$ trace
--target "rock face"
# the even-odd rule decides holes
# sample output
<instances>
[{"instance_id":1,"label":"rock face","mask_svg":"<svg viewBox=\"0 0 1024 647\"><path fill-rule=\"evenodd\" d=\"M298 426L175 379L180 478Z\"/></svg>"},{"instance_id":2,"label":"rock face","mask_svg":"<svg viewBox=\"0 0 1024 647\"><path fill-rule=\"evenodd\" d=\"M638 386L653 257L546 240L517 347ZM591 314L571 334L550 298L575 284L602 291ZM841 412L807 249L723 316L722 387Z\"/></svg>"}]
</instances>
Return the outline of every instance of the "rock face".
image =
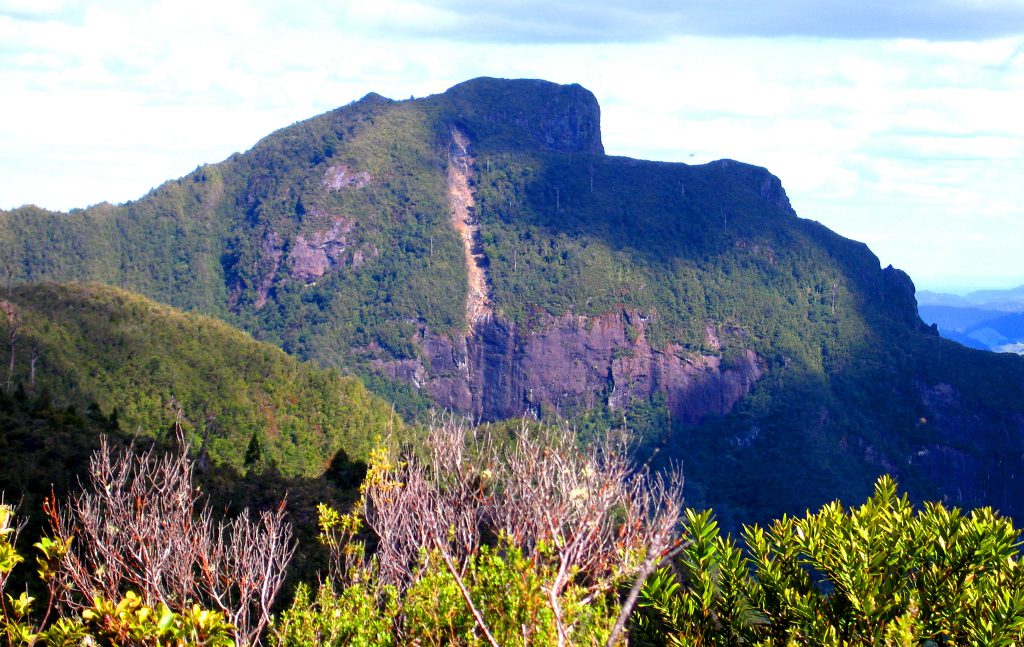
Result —
<instances>
[{"instance_id":1,"label":"rock face","mask_svg":"<svg viewBox=\"0 0 1024 647\"><path fill-rule=\"evenodd\" d=\"M930 386L919 385L924 414L918 422L919 429L927 432L927 442L916 446L911 461L950 503L958 506L975 505L979 501L985 501L1007 514L1020 515L1020 501L1024 499L1024 483L1021 479L1019 456L1024 455L1024 413L1005 414L974 406L966 406L957 388L944 382ZM978 446L1003 447L1004 451L978 453Z\"/></svg>"},{"instance_id":2,"label":"rock face","mask_svg":"<svg viewBox=\"0 0 1024 647\"><path fill-rule=\"evenodd\" d=\"M601 137L599 104L592 93L578 84L562 85L546 81L525 79L513 80L486 78L478 78L453 86L443 95L454 104L456 121L475 139L490 132L498 134L505 146L534 147L555 151L604 154Z\"/></svg>"},{"instance_id":3,"label":"rock face","mask_svg":"<svg viewBox=\"0 0 1024 647\"><path fill-rule=\"evenodd\" d=\"M359 172L352 172L347 165L342 164L329 166L324 175L322 183L324 187L334 190L353 189L359 189L365 187L372 179L371 174L365 171Z\"/></svg>"},{"instance_id":4,"label":"rock face","mask_svg":"<svg viewBox=\"0 0 1024 647\"><path fill-rule=\"evenodd\" d=\"M921 330L929 330L928 326L922 321L918 313L918 309L915 286L909 275L901 270L894 268L891 264L882 270L883 285L886 287L885 298L893 306L892 312L902 314L902 319L909 327Z\"/></svg>"},{"instance_id":5,"label":"rock face","mask_svg":"<svg viewBox=\"0 0 1024 647\"><path fill-rule=\"evenodd\" d=\"M657 393L664 394L667 405L677 419L695 423L708 416L727 413L751 388L763 371L759 358L751 349L738 350L723 357L690 352L670 344L665 350L654 347L646 337L647 322L636 313L620 312L591 318L570 314L550 319L532 331L525 331L497 316L478 323L469 337L453 341L421 329L416 339L425 360L378 361L378 369L389 377L401 379L427 391L434 401L480 420L496 420L540 411L546 405L566 414L604 405L619 411L635 400L645 400Z\"/></svg>"},{"instance_id":6,"label":"rock face","mask_svg":"<svg viewBox=\"0 0 1024 647\"><path fill-rule=\"evenodd\" d=\"M266 303L273 285L274 279L281 262L283 254L283 239L275 231L267 229L262 239L260 249L262 253L260 263L262 271L256 289L254 304L257 309L262 308Z\"/></svg>"},{"instance_id":7,"label":"rock face","mask_svg":"<svg viewBox=\"0 0 1024 647\"><path fill-rule=\"evenodd\" d=\"M324 275L332 265L341 263L343 254L351 245L349 238L354 225L353 221L343 216L336 216L327 231L314 231L306 236L300 234L296 236L288 257L291 277L308 283Z\"/></svg>"}]
</instances>

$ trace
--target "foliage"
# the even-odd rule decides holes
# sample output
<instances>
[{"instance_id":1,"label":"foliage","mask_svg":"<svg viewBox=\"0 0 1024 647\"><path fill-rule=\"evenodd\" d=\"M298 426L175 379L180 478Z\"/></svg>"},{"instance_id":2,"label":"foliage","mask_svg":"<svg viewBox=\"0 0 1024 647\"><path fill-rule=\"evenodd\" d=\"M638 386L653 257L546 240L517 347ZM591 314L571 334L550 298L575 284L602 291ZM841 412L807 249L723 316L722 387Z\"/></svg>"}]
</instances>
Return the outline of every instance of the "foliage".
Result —
<instances>
[{"instance_id":1,"label":"foliage","mask_svg":"<svg viewBox=\"0 0 1024 647\"><path fill-rule=\"evenodd\" d=\"M288 476L315 476L322 473L339 450L360 458L365 457L371 438L400 424L389 408L356 379L307 365L218 321L181 312L123 291L97 285L42 285L18 286L6 301L18 312L20 325L14 378L35 394L47 392L60 396L59 406L96 407L100 411L116 411L117 427L161 432L173 441L175 427L182 430L190 441L217 462L263 471L272 465ZM245 451L254 437L264 450L257 464L246 464Z\"/></svg>"},{"instance_id":2,"label":"foliage","mask_svg":"<svg viewBox=\"0 0 1024 647\"><path fill-rule=\"evenodd\" d=\"M116 604L99 597L94 598L93 605L81 612L84 631L101 645L180 646L232 647L236 644L232 637L235 628L225 620L221 613L203 609L197 604L179 614L174 612L161 602L154 608L147 606L140 597L129 591ZM61 638L66 640L67 630L63 628ZM47 634L48 640L54 633L52 629Z\"/></svg>"},{"instance_id":3,"label":"foliage","mask_svg":"<svg viewBox=\"0 0 1024 647\"><path fill-rule=\"evenodd\" d=\"M333 581L348 583L339 596L322 590L313 604L306 594L289 613L304 627L323 626L326 634L344 633L347 621L331 621L325 614L354 600L369 603L393 620L393 641L423 644L493 645L524 641L528 644L614 644L635 598L618 601L616 587L635 583L635 588L674 547L681 483L632 470L620 447L611 441L581 450L565 431L542 426L522 427L507 446L483 439L467 442L468 428L449 419L434 423L429 430L423 455L409 454L397 457L384 448L374 451L357 513L342 515L327 507L320 507L321 542L331 551ZM370 556L360 536L364 526L373 532L374 553ZM282 639L289 645L297 640L290 634Z\"/></svg>"},{"instance_id":4,"label":"foliage","mask_svg":"<svg viewBox=\"0 0 1024 647\"><path fill-rule=\"evenodd\" d=\"M295 593L291 606L283 612L270 638L270 644L291 647L303 647L307 645L322 645L326 647L385 647L395 644L392 638L393 626L396 621L397 609L395 598L390 592L384 602L379 602L380 593L370 588L371 582L352 583L337 593L331 580L327 580L317 588L315 599L311 599L310 588L305 584L300 584Z\"/></svg>"},{"instance_id":5,"label":"foliage","mask_svg":"<svg viewBox=\"0 0 1024 647\"><path fill-rule=\"evenodd\" d=\"M709 512L688 511L687 546L671 569L665 568L647 582L635 618L637 638L656 644L701 645L791 645L962 644L1015 645L1024 639L1024 574L1020 561L1020 538L1011 521L984 507L968 514L931 502L915 513L906 496L899 497L894 480L882 476L867 503L847 511L836 501L802 518L782 517L767 528L748 526L743 532L744 551L719 535Z\"/></svg>"}]
</instances>

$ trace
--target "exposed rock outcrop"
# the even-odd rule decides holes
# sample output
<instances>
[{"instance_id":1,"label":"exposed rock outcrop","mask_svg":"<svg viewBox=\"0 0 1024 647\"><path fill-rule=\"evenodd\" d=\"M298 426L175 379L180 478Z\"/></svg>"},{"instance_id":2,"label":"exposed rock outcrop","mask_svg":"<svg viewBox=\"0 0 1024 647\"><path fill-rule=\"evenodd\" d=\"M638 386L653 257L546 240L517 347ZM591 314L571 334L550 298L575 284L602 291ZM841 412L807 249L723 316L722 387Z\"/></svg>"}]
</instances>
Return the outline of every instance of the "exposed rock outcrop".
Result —
<instances>
[{"instance_id":1,"label":"exposed rock outcrop","mask_svg":"<svg viewBox=\"0 0 1024 647\"><path fill-rule=\"evenodd\" d=\"M344 216L335 216L328 230L312 232L306 235L298 234L295 238L288 256L289 275L293 278L307 282L312 281L323 276L332 266L343 262L345 252L353 245L350 236L355 223Z\"/></svg>"},{"instance_id":2,"label":"exposed rock outcrop","mask_svg":"<svg viewBox=\"0 0 1024 647\"><path fill-rule=\"evenodd\" d=\"M261 253L259 264L261 269L254 302L254 307L260 310L266 303L283 255L283 240L278 233L269 228L263 236L260 249Z\"/></svg>"},{"instance_id":3,"label":"exposed rock outcrop","mask_svg":"<svg viewBox=\"0 0 1024 647\"><path fill-rule=\"evenodd\" d=\"M369 184L372 179L371 173L365 171L359 172L352 172L346 164L328 166L324 174L323 186L332 190L355 189L360 189Z\"/></svg>"},{"instance_id":4,"label":"exposed rock outcrop","mask_svg":"<svg viewBox=\"0 0 1024 647\"><path fill-rule=\"evenodd\" d=\"M469 152L470 143L466 135L454 127L451 132L451 144L449 150L448 187L452 224L458 233L463 244L468 280L468 291L466 307L467 324L471 327L478 321L490 317L493 313L489 282L486 271L488 260L482 249L479 219L475 211L475 198L471 185L474 159Z\"/></svg>"},{"instance_id":5,"label":"exposed rock outcrop","mask_svg":"<svg viewBox=\"0 0 1024 647\"><path fill-rule=\"evenodd\" d=\"M546 405L566 413L604 405L620 410L635 400L644 400L659 392L665 395L667 406L678 419L696 423L709 415L726 414L750 389L763 373L759 357L749 349L734 350L723 356L694 353L670 344L665 350L654 347L646 337L647 322L636 313L621 312L592 317L569 314L553 319L528 332L496 316L477 323L470 337L453 341L421 329L416 340L426 361L406 360L376 363L380 372L424 388L434 401L481 420L496 420L538 411Z\"/></svg>"},{"instance_id":6,"label":"exposed rock outcrop","mask_svg":"<svg viewBox=\"0 0 1024 647\"><path fill-rule=\"evenodd\" d=\"M562 85L541 80L525 79L510 80L481 77L453 86L442 96L454 103L457 121L470 130L469 135L489 134L502 139L502 144L508 146L534 147L555 151L604 154L600 126L600 107L593 93L577 84Z\"/></svg>"}]
</instances>

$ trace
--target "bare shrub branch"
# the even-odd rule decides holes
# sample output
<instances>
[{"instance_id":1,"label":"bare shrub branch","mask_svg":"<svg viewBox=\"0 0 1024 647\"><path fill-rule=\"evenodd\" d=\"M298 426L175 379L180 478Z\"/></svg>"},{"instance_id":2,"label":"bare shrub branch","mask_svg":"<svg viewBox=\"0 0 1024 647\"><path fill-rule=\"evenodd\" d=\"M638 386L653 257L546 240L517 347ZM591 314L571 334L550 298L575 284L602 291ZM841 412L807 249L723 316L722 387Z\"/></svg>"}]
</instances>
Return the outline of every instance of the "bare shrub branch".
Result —
<instances>
[{"instance_id":1,"label":"bare shrub branch","mask_svg":"<svg viewBox=\"0 0 1024 647\"><path fill-rule=\"evenodd\" d=\"M269 623L271 605L283 582L285 568L295 549L290 524L284 521L284 505L253 520L246 511L232 521L217 524L192 483L193 465L183 445L177 454L157 458L151 450L138 455L131 450L116 456L104 438L91 460L87 488L62 506L52 503L48 507L52 534L63 539L75 537L54 581L62 588L63 603L76 611L91 605L94 594L116 601L128 590L135 591L147 605L165 604L179 613L194 604L219 608L235 628L235 641L240 645L252 645Z\"/></svg>"},{"instance_id":2,"label":"bare shrub branch","mask_svg":"<svg viewBox=\"0 0 1024 647\"><path fill-rule=\"evenodd\" d=\"M364 515L367 523L380 540L376 554L382 581L403 589L418 578L421 549L439 542L458 565L460 574L464 572L466 559L479 548L481 526L489 499L480 489L478 472L465 456L466 425L451 416L442 421L436 420L431 424L426 441L426 458L410 455L399 462L389 462L371 467L364 484Z\"/></svg>"},{"instance_id":3,"label":"bare shrub branch","mask_svg":"<svg viewBox=\"0 0 1024 647\"><path fill-rule=\"evenodd\" d=\"M379 540L377 556L382 581L403 588L417 579L422 547L435 546L451 573L458 578L465 574L467 562L479 550L483 536L502 536L531 560L552 562L556 573L548 589L548 600L555 617L560 646L567 643L573 627L566 625L560 601L570 583L584 586L591 600L636 577L644 580L678 542L682 504L682 475L678 469L663 475L651 475L646 468L635 469L629 459L625 443L611 437L602 443L580 449L570 429L522 425L510 446L498 447L471 436L466 425L452 416L433 420L426 440L425 458L409 455L398 461L389 457L372 465L364 486L364 516ZM621 618L628 617L630 609L622 609ZM622 627L614 629L612 642ZM636 598L626 599L631 608Z\"/></svg>"}]
</instances>

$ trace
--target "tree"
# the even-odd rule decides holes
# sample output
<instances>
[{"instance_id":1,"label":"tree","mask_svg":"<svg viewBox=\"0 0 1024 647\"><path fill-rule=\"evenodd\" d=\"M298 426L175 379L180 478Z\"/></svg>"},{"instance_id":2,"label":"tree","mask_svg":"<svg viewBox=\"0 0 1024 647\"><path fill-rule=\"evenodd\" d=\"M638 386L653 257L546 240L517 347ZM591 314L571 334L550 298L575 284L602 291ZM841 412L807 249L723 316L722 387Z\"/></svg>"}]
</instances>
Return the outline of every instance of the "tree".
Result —
<instances>
[{"instance_id":1,"label":"tree","mask_svg":"<svg viewBox=\"0 0 1024 647\"><path fill-rule=\"evenodd\" d=\"M7 320L9 329L7 337L7 343L9 355L9 360L6 384L6 388L7 392L11 392L13 385L13 375L15 366L16 346L21 325L21 319L16 308L9 302L0 301L0 312L2 312Z\"/></svg>"},{"instance_id":2,"label":"tree","mask_svg":"<svg viewBox=\"0 0 1024 647\"><path fill-rule=\"evenodd\" d=\"M263 444L261 440L259 432L254 430L250 438L244 457L244 467L250 471L256 469L264 457L264 451Z\"/></svg>"},{"instance_id":3,"label":"tree","mask_svg":"<svg viewBox=\"0 0 1024 647\"><path fill-rule=\"evenodd\" d=\"M4 256L0 256L0 261L3 265L6 276L6 287L8 299L12 296L13 291L12 284L14 275L16 271L16 267L6 255Z\"/></svg>"}]
</instances>

